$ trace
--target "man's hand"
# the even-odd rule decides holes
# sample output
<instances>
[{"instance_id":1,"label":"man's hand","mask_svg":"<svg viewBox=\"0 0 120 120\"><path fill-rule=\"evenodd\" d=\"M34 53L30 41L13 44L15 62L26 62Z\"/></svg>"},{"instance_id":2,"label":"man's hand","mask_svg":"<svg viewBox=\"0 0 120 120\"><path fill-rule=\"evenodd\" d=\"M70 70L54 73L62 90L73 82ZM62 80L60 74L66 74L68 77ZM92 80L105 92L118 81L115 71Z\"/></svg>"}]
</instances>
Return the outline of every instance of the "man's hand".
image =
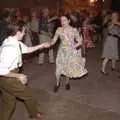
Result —
<instances>
[{"instance_id":1,"label":"man's hand","mask_svg":"<svg viewBox=\"0 0 120 120\"><path fill-rule=\"evenodd\" d=\"M28 80L26 75L18 73L11 72L6 75L4 76L9 77L14 77L18 79L22 84L27 84Z\"/></svg>"},{"instance_id":2,"label":"man's hand","mask_svg":"<svg viewBox=\"0 0 120 120\"><path fill-rule=\"evenodd\" d=\"M26 75L22 74L18 74L17 77L22 84L27 84L28 80Z\"/></svg>"},{"instance_id":3,"label":"man's hand","mask_svg":"<svg viewBox=\"0 0 120 120\"><path fill-rule=\"evenodd\" d=\"M46 42L46 43L41 44L42 47L43 45L43 48L49 48L50 46L50 44Z\"/></svg>"}]
</instances>

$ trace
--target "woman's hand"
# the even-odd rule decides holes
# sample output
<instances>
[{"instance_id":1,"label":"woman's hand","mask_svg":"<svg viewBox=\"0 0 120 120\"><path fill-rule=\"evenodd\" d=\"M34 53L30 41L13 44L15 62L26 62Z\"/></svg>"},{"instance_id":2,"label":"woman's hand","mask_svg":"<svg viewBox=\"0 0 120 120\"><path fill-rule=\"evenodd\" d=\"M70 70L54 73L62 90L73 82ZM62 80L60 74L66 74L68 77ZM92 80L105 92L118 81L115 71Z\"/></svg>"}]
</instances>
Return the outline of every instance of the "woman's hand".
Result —
<instances>
[{"instance_id":1,"label":"woman's hand","mask_svg":"<svg viewBox=\"0 0 120 120\"><path fill-rule=\"evenodd\" d=\"M78 50L81 48L81 44L77 43L79 44L76 44L75 49Z\"/></svg>"},{"instance_id":2,"label":"woman's hand","mask_svg":"<svg viewBox=\"0 0 120 120\"><path fill-rule=\"evenodd\" d=\"M43 48L49 48L50 46L50 44L46 42L46 43L41 44L42 47L43 45Z\"/></svg>"}]
</instances>

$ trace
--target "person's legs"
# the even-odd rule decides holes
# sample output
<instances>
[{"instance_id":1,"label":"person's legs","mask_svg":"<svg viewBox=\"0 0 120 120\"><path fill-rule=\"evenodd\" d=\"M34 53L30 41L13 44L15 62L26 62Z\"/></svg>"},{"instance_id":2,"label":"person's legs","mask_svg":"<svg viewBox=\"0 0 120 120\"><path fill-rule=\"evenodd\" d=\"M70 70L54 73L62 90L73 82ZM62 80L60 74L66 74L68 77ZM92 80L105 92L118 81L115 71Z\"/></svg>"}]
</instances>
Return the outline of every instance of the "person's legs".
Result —
<instances>
[{"instance_id":1,"label":"person's legs","mask_svg":"<svg viewBox=\"0 0 120 120\"><path fill-rule=\"evenodd\" d=\"M57 73L56 74L56 85L59 86L60 84L60 80L61 74Z\"/></svg>"},{"instance_id":2,"label":"person's legs","mask_svg":"<svg viewBox=\"0 0 120 120\"><path fill-rule=\"evenodd\" d=\"M16 98L17 98L23 101L26 106L27 109L30 117L32 118L36 118L38 113L39 112L37 108L37 104L33 93L31 89L27 86L22 84L18 79L14 78L7 78L5 81L4 79L2 86L3 84L2 88L12 96L11 99ZM13 103L11 103L12 105L10 106L13 106Z\"/></svg>"},{"instance_id":3,"label":"person's legs","mask_svg":"<svg viewBox=\"0 0 120 120\"><path fill-rule=\"evenodd\" d=\"M35 99L34 95L32 91L29 87L26 86L24 90L25 91L15 92L15 96L19 99L23 101L25 105L30 117L33 118L35 118L38 112L37 105L37 103Z\"/></svg>"},{"instance_id":4,"label":"person's legs","mask_svg":"<svg viewBox=\"0 0 120 120\"><path fill-rule=\"evenodd\" d=\"M10 120L11 116L12 118L12 113L14 112L16 103L16 97L10 94L4 90L2 90L2 102L3 108L1 113L0 114L0 120Z\"/></svg>"},{"instance_id":5,"label":"person's legs","mask_svg":"<svg viewBox=\"0 0 120 120\"><path fill-rule=\"evenodd\" d=\"M38 105L35 99L34 93L33 93L31 88L27 87L24 89L24 92L18 93L16 94L17 98L21 99L21 101L22 99L24 103L29 114L29 117L33 120L33 119L36 120L41 120L42 116L41 118L41 113L39 111L37 107Z\"/></svg>"},{"instance_id":6,"label":"person's legs","mask_svg":"<svg viewBox=\"0 0 120 120\"><path fill-rule=\"evenodd\" d=\"M71 78L67 77L66 78L65 88L68 90L70 90L70 79Z\"/></svg>"},{"instance_id":7,"label":"person's legs","mask_svg":"<svg viewBox=\"0 0 120 120\"><path fill-rule=\"evenodd\" d=\"M13 94L19 99L23 101L25 105L30 117L32 118L36 118L38 113L39 112L37 107L38 105L35 99L34 92L33 94L32 89L27 86L25 86L24 90L20 90L19 92L19 90L15 91L14 92ZM21 86L22 88L22 83Z\"/></svg>"},{"instance_id":8,"label":"person's legs","mask_svg":"<svg viewBox=\"0 0 120 120\"><path fill-rule=\"evenodd\" d=\"M56 72L56 84L54 88L54 92L57 92L60 86L60 80L61 74L58 72Z\"/></svg>"},{"instance_id":9,"label":"person's legs","mask_svg":"<svg viewBox=\"0 0 120 120\"><path fill-rule=\"evenodd\" d=\"M38 60L38 64L43 64L44 63L45 51L44 50L40 52L39 51ZM40 34L39 37L39 43L42 44L48 41L47 40L47 39L45 34Z\"/></svg>"},{"instance_id":10,"label":"person's legs","mask_svg":"<svg viewBox=\"0 0 120 120\"><path fill-rule=\"evenodd\" d=\"M54 52L52 47L48 52L49 56L49 63L54 63Z\"/></svg>"},{"instance_id":11,"label":"person's legs","mask_svg":"<svg viewBox=\"0 0 120 120\"><path fill-rule=\"evenodd\" d=\"M106 69L105 71L106 67L106 66L109 60L110 59L106 58L103 60L101 71L106 74Z\"/></svg>"},{"instance_id":12,"label":"person's legs","mask_svg":"<svg viewBox=\"0 0 120 120\"><path fill-rule=\"evenodd\" d=\"M44 62L44 57L45 53L44 52L40 52L42 53L39 53L38 64L43 64Z\"/></svg>"},{"instance_id":13,"label":"person's legs","mask_svg":"<svg viewBox=\"0 0 120 120\"><path fill-rule=\"evenodd\" d=\"M112 59L112 69L115 70L116 68L116 60L114 59Z\"/></svg>"}]
</instances>

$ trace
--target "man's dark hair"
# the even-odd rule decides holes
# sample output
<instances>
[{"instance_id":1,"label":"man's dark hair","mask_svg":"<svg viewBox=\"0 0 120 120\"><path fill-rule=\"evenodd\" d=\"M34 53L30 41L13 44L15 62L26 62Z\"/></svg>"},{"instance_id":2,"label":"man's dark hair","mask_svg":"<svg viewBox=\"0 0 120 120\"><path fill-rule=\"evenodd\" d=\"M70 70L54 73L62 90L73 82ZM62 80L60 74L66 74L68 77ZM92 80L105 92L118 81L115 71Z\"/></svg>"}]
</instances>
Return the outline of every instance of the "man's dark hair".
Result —
<instances>
[{"instance_id":1,"label":"man's dark hair","mask_svg":"<svg viewBox=\"0 0 120 120\"><path fill-rule=\"evenodd\" d=\"M19 30L21 33L25 24L24 21L21 20L19 21L14 25L11 25L10 31L9 34L10 36L14 36Z\"/></svg>"}]
</instances>

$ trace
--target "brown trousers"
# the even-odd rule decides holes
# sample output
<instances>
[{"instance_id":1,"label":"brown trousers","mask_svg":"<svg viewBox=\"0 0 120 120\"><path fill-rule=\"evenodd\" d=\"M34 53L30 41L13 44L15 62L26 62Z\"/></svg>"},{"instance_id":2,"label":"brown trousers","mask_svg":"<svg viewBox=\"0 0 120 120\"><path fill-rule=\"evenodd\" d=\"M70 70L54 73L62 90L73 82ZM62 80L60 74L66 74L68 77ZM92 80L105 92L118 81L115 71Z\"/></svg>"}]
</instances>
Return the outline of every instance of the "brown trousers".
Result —
<instances>
[{"instance_id":1,"label":"brown trousers","mask_svg":"<svg viewBox=\"0 0 120 120\"><path fill-rule=\"evenodd\" d=\"M14 110L15 110L16 100L20 100L24 103L26 107L30 117L33 118L35 118L37 114L38 113L36 100L34 99L34 95L31 89L27 86L22 84L17 78L13 78L0 76L0 89L2 93L3 106L2 106L3 108L1 113L0 114L0 120L10 120L11 117Z\"/></svg>"}]
</instances>

